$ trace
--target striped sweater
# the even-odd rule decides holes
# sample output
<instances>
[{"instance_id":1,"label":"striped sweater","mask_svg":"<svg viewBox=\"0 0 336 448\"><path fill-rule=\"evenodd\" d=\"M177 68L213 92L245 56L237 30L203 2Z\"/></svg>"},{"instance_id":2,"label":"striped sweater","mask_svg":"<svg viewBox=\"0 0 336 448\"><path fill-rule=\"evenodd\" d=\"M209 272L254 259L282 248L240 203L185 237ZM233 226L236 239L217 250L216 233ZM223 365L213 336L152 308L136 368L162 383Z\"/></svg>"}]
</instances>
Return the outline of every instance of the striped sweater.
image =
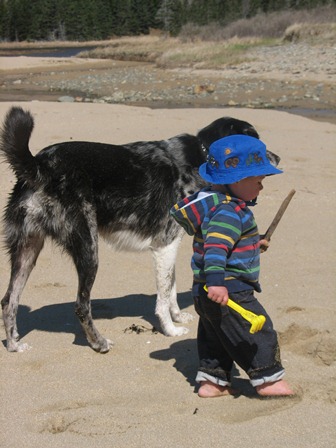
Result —
<instances>
[{"instance_id":1,"label":"striped sweater","mask_svg":"<svg viewBox=\"0 0 336 448\"><path fill-rule=\"evenodd\" d=\"M254 289L259 292L261 291L259 282L260 260L260 238L253 214L244 201L219 192L210 191L210 188L206 188L184 199L173 207L170 213L189 235L193 235L193 254L191 264L194 277L193 294L198 295L199 287L208 286L226 286L229 292L236 292L248 289Z\"/></svg>"}]
</instances>

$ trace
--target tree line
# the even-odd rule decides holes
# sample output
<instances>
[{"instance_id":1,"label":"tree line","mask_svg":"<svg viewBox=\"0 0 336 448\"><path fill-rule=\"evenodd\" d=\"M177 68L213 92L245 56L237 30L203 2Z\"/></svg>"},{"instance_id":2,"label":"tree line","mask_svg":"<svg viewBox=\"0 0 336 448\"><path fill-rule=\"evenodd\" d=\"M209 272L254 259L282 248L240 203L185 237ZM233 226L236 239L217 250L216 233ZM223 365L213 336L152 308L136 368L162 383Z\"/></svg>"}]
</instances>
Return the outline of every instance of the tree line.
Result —
<instances>
[{"instance_id":1,"label":"tree line","mask_svg":"<svg viewBox=\"0 0 336 448\"><path fill-rule=\"evenodd\" d=\"M109 39L114 36L119 36L148 34L151 29L160 29L171 35L177 35L185 23L193 23L201 26L214 22L223 26L237 19L252 17L261 12L267 13L279 10L294 9L308 9L322 5L335 4L336 0L0 0L0 41L74 40L80 41Z\"/></svg>"}]
</instances>

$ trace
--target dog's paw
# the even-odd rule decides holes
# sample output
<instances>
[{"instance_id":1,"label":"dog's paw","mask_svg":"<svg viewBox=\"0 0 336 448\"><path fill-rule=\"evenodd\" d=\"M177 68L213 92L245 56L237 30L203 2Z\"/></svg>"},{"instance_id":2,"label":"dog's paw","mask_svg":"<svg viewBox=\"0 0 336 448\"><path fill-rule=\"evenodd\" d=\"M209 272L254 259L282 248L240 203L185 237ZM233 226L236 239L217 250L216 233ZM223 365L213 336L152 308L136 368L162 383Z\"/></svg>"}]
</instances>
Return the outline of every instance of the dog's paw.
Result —
<instances>
[{"instance_id":1,"label":"dog's paw","mask_svg":"<svg viewBox=\"0 0 336 448\"><path fill-rule=\"evenodd\" d=\"M187 323L193 320L194 318L195 317L191 314L186 312L181 312L176 316L174 316L174 322L181 323Z\"/></svg>"},{"instance_id":2,"label":"dog's paw","mask_svg":"<svg viewBox=\"0 0 336 448\"><path fill-rule=\"evenodd\" d=\"M185 327L177 327L172 325L169 329L165 328L167 329L163 330L164 335L170 337L181 336L188 333L189 331L189 329Z\"/></svg>"},{"instance_id":3,"label":"dog's paw","mask_svg":"<svg viewBox=\"0 0 336 448\"><path fill-rule=\"evenodd\" d=\"M101 353L106 353L112 348L114 344L111 340L107 339L106 340L105 338L104 343L101 347L99 351Z\"/></svg>"},{"instance_id":4,"label":"dog's paw","mask_svg":"<svg viewBox=\"0 0 336 448\"><path fill-rule=\"evenodd\" d=\"M174 336L181 336L188 333L189 331L189 329L185 327L175 327L175 332Z\"/></svg>"},{"instance_id":5,"label":"dog's paw","mask_svg":"<svg viewBox=\"0 0 336 448\"><path fill-rule=\"evenodd\" d=\"M16 341L9 341L7 344L7 351L12 352L22 352L30 350L32 347L26 343L20 343Z\"/></svg>"},{"instance_id":6,"label":"dog's paw","mask_svg":"<svg viewBox=\"0 0 336 448\"><path fill-rule=\"evenodd\" d=\"M92 348L96 351L100 353L107 353L111 349L114 344L111 340L102 338L99 342L100 343L92 344Z\"/></svg>"}]
</instances>

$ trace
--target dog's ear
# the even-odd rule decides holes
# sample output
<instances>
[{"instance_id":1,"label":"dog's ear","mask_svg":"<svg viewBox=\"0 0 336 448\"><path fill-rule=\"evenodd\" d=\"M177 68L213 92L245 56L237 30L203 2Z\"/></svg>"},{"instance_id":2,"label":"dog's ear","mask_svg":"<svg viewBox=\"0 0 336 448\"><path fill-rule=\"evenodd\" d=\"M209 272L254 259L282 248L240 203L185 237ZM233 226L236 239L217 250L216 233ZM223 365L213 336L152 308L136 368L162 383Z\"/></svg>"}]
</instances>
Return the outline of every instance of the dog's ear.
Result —
<instances>
[{"instance_id":1,"label":"dog's ear","mask_svg":"<svg viewBox=\"0 0 336 448\"><path fill-rule=\"evenodd\" d=\"M277 166L279 163L281 159L279 156L272 152L268 150L266 150L267 157L272 165Z\"/></svg>"},{"instance_id":2,"label":"dog's ear","mask_svg":"<svg viewBox=\"0 0 336 448\"><path fill-rule=\"evenodd\" d=\"M223 117L216 120L206 127L202 129L198 132L197 136L203 145L208 149L211 144L215 141L227 136L231 135L242 134L251 136L259 139L259 135L254 127L250 123L230 117Z\"/></svg>"}]
</instances>

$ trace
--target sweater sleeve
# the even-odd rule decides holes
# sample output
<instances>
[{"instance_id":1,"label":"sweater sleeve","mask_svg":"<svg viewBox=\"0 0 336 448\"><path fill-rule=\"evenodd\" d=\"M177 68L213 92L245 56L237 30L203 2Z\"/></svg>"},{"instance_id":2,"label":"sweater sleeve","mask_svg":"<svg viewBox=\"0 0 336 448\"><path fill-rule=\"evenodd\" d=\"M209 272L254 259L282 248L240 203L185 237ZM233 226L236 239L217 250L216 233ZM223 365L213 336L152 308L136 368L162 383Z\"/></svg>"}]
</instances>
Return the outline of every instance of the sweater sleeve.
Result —
<instances>
[{"instance_id":1,"label":"sweater sleeve","mask_svg":"<svg viewBox=\"0 0 336 448\"><path fill-rule=\"evenodd\" d=\"M229 204L223 204L203 222L202 230L204 242L204 272L206 276L206 282L207 286L225 286L225 270L228 256L235 244L239 239L242 233L242 224L239 216Z\"/></svg>"}]
</instances>

